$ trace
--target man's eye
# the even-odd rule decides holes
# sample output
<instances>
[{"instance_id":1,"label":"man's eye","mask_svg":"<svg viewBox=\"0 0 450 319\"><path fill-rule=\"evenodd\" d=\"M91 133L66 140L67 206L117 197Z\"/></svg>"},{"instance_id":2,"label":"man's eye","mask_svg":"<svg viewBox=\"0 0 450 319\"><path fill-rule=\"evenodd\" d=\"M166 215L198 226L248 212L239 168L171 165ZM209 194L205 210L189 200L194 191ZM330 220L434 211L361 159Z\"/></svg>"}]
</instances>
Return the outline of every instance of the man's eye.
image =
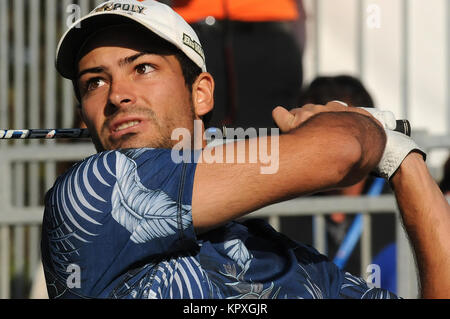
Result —
<instances>
[{"instance_id":1,"label":"man's eye","mask_svg":"<svg viewBox=\"0 0 450 319\"><path fill-rule=\"evenodd\" d=\"M151 65L147 63L143 64L141 64L136 67L136 72L139 74L145 74L149 73L154 70L154 67Z\"/></svg>"},{"instance_id":2,"label":"man's eye","mask_svg":"<svg viewBox=\"0 0 450 319\"><path fill-rule=\"evenodd\" d=\"M100 78L96 78L89 80L86 84L86 89L89 91L94 90L104 85L106 83Z\"/></svg>"}]
</instances>

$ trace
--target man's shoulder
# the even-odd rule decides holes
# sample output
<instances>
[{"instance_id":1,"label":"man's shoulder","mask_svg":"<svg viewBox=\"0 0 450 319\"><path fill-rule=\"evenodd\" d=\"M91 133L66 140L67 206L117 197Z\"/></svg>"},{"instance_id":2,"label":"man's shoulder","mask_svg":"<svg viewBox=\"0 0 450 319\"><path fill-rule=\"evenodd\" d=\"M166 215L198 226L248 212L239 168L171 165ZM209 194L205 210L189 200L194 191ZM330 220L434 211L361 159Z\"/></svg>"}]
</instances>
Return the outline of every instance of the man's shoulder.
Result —
<instances>
[{"instance_id":1,"label":"man's shoulder","mask_svg":"<svg viewBox=\"0 0 450 319\"><path fill-rule=\"evenodd\" d=\"M108 173L114 176L116 169L121 167L127 163L135 163L136 167L141 165L142 163L149 162L161 164L170 162L170 151L166 149L146 148L134 148L132 149L120 149L103 151L89 156L71 166L58 177L57 182L65 179L75 172L81 169L86 169L88 170L82 173L91 173L97 176L100 172L100 170L104 170Z\"/></svg>"}]
</instances>

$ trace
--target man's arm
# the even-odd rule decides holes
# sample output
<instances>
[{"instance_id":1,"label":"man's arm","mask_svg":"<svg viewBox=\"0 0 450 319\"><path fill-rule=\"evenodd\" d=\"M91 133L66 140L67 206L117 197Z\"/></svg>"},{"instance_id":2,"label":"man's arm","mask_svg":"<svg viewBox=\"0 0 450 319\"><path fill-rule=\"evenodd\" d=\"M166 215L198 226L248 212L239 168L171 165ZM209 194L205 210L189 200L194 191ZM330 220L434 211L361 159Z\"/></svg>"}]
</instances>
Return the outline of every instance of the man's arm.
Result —
<instances>
[{"instance_id":1,"label":"man's arm","mask_svg":"<svg viewBox=\"0 0 450 319\"><path fill-rule=\"evenodd\" d=\"M422 298L450 298L450 207L438 186L430 175L422 156L414 152L407 156L396 173L391 179L391 185L394 190L404 225L414 249L419 270L421 293Z\"/></svg>"},{"instance_id":2,"label":"man's arm","mask_svg":"<svg viewBox=\"0 0 450 319\"><path fill-rule=\"evenodd\" d=\"M330 103L325 107L298 109L294 114L286 117L274 114L275 119L282 130L287 133L279 136L278 155L278 171L274 174L261 174L260 169L264 164L259 157L257 163L248 163L249 140L234 143L234 151L240 143L245 143L247 158L246 163L199 163L195 174L192 207L193 222L197 230L217 226L227 221L232 220L267 205L299 196L329 189L347 186L356 183L373 170L382 156L386 139L384 132L378 122L367 113L335 103ZM258 138L259 143L267 143L267 149L271 149L270 139Z\"/></svg>"}]
</instances>

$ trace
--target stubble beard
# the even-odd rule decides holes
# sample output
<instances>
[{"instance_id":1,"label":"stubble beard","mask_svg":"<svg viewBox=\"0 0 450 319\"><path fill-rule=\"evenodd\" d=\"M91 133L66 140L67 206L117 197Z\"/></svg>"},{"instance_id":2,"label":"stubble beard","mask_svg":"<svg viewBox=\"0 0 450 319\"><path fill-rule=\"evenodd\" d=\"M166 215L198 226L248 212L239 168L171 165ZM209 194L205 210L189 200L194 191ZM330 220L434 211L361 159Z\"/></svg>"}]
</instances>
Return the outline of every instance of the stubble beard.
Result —
<instances>
[{"instance_id":1,"label":"stubble beard","mask_svg":"<svg viewBox=\"0 0 450 319\"><path fill-rule=\"evenodd\" d=\"M153 134L150 140L141 140L144 138L138 134L134 133L126 134L119 139L121 140L113 141L108 138L103 144L98 136L93 136L93 142L98 152L124 148L161 148L170 149L178 142L171 139L172 135L172 131L180 126L176 124L175 119L171 118L165 118L162 124L158 119L154 111L150 109L141 107L137 107L130 111L124 111L116 113L115 115L105 120L104 124L102 125L101 132L102 136L108 136L110 124L116 117L122 114L131 115L137 115L142 116L152 123L152 129L158 134ZM195 115L192 100L190 100L189 111L189 118L190 124L189 131L193 130L193 126Z\"/></svg>"}]
</instances>

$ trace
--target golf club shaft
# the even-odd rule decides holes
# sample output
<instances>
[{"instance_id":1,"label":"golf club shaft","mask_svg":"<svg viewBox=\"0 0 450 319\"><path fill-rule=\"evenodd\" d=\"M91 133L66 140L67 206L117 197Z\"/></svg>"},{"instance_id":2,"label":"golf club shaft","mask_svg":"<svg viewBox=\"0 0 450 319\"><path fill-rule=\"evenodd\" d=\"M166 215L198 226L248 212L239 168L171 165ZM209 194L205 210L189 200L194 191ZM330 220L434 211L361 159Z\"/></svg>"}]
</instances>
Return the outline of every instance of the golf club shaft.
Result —
<instances>
[{"instance_id":1,"label":"golf club shaft","mask_svg":"<svg viewBox=\"0 0 450 319\"><path fill-rule=\"evenodd\" d=\"M4 130L0 130L0 139L46 139L69 138L90 138L90 134L87 129L79 128L70 128L68 129L38 129ZM397 120L397 126L394 130L410 136L411 134L411 128L410 124L408 120ZM228 127L222 129L225 134L223 134L224 138L228 137L227 136L226 131L232 128Z\"/></svg>"}]
</instances>

